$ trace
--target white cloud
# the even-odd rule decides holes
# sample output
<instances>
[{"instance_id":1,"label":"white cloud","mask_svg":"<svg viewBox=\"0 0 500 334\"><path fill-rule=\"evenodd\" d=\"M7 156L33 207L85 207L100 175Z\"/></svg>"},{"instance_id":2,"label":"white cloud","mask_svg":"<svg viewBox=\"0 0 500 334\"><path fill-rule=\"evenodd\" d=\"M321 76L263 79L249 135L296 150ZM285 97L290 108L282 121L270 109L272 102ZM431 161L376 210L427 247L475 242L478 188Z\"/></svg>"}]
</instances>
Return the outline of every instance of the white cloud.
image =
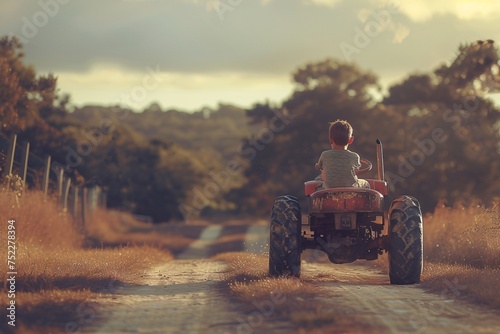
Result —
<instances>
[{"instance_id":1,"label":"white cloud","mask_svg":"<svg viewBox=\"0 0 500 334\"><path fill-rule=\"evenodd\" d=\"M210 12L219 10L221 4L226 6L223 7L229 10L233 9L237 7L241 4L242 4L244 0L184 0L184 3L185 2L197 5L204 5L207 11ZM263 6L266 6L274 0L260 0L260 4Z\"/></svg>"},{"instance_id":2,"label":"white cloud","mask_svg":"<svg viewBox=\"0 0 500 334\"><path fill-rule=\"evenodd\" d=\"M303 3L307 5L315 5L329 7L334 7L339 3L343 1L344 0L302 0L302 4Z\"/></svg>"},{"instance_id":3,"label":"white cloud","mask_svg":"<svg viewBox=\"0 0 500 334\"><path fill-rule=\"evenodd\" d=\"M400 44L401 43L409 36L410 32L410 30L405 26L400 23L397 23L395 27L394 34L392 42L396 44Z\"/></svg>"},{"instance_id":4,"label":"white cloud","mask_svg":"<svg viewBox=\"0 0 500 334\"><path fill-rule=\"evenodd\" d=\"M400 44L408 37L410 32L409 28L404 25L400 22L401 16L398 19L399 9L398 4L381 2L377 4L373 3L371 4L378 8L368 8L364 7L359 9L357 15L358 20L365 25L364 29L367 34L371 28L374 26L378 27L378 33L387 31L393 34L392 42L396 44Z\"/></svg>"},{"instance_id":5,"label":"white cloud","mask_svg":"<svg viewBox=\"0 0 500 334\"><path fill-rule=\"evenodd\" d=\"M411 1L407 0L401 2L400 10L411 19L416 22L424 22L430 19L435 15L451 14L462 20L487 19L497 18L500 14L500 1L494 0L466 0L444 1L427 0Z\"/></svg>"}]
</instances>

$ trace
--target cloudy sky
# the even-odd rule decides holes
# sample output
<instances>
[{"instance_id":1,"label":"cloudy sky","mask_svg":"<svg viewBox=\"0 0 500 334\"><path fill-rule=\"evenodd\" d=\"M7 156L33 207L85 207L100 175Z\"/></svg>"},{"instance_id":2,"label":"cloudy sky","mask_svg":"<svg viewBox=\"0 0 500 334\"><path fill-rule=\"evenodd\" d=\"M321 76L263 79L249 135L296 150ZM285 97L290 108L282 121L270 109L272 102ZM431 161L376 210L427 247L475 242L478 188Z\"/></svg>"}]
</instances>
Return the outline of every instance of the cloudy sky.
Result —
<instances>
[{"instance_id":1,"label":"cloudy sky","mask_svg":"<svg viewBox=\"0 0 500 334\"><path fill-rule=\"evenodd\" d=\"M74 105L95 104L128 106L138 110L156 101L164 108L174 108L189 111L216 106L218 102L231 103L244 107L266 99L279 103L291 93L291 72L304 64L329 57L353 61L377 74L384 85L398 81L410 72L431 70L441 63L452 60L460 43L484 39L500 40L500 31L496 23L500 14L500 1L494 0L397 0L393 1L379 0L0 0L0 35L17 35L25 44L26 61L40 73L53 73L58 75L60 92L70 94Z\"/></svg>"}]
</instances>

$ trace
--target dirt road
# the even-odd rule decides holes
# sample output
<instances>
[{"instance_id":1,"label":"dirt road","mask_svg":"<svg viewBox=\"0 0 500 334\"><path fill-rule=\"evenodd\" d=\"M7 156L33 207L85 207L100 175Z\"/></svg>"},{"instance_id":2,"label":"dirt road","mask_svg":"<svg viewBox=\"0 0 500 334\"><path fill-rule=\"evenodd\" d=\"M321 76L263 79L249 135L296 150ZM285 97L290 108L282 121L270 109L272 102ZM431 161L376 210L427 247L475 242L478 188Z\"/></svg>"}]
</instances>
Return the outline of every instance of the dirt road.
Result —
<instances>
[{"instance_id":1,"label":"dirt road","mask_svg":"<svg viewBox=\"0 0 500 334\"><path fill-rule=\"evenodd\" d=\"M425 292L418 285L398 286L389 284L388 277L377 270L360 264L336 265L310 263L305 265L303 278L325 292L325 300L331 301L334 307L345 314L358 317L372 324L379 333L500 333L500 313L468 303L463 300L464 292L467 287L460 285L459 279L445 283L447 288L437 294Z\"/></svg>"},{"instance_id":2,"label":"dirt road","mask_svg":"<svg viewBox=\"0 0 500 334\"><path fill-rule=\"evenodd\" d=\"M239 311L241 304L230 297L222 282L225 264L205 259L208 255L213 255L218 240L229 235L224 226L209 226L202 229L199 241L178 255L179 259L151 269L143 275L141 285L123 287L118 290L113 299L102 301L104 306L98 311L97 318L84 328L84 332L101 333L288 333L300 332L285 318L277 318L261 309L260 318L251 319L251 315ZM361 321L367 325L366 331L377 333L500 333L500 315L493 311L470 304L462 300L466 287L460 285L460 280L447 282L448 289L439 294L427 293L417 286L389 286L388 277L369 267L357 264L337 265L304 262L302 280L315 286L321 293L318 302L322 303L335 314ZM232 228L236 232L245 231L244 238L239 243L232 241L226 245L230 251L262 252L266 247L268 235L266 225ZM358 328L352 330L328 328L329 333L345 333L366 332ZM308 260L307 253L302 260Z\"/></svg>"}]
</instances>

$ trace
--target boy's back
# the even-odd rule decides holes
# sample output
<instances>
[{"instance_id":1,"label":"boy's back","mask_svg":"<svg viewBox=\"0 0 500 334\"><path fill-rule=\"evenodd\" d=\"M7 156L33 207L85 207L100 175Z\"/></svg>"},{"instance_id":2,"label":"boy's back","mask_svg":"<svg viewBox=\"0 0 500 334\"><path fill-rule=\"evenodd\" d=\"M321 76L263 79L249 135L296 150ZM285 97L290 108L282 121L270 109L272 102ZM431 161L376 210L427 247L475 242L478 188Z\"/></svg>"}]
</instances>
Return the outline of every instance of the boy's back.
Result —
<instances>
[{"instance_id":1,"label":"boy's back","mask_svg":"<svg viewBox=\"0 0 500 334\"><path fill-rule=\"evenodd\" d=\"M354 168L358 169L361 167L360 162L360 158L358 154L348 150L338 150L334 149L322 152L318 163L318 167L323 170L324 178L324 188L343 187L352 187L358 180Z\"/></svg>"}]
</instances>

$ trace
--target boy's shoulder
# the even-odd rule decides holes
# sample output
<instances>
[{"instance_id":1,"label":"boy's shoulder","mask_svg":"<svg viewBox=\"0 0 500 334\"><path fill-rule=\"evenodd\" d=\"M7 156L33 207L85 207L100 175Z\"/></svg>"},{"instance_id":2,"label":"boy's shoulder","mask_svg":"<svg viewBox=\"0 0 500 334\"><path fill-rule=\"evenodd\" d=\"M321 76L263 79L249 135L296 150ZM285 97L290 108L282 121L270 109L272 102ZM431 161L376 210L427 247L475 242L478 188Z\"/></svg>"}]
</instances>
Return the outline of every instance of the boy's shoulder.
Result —
<instances>
[{"instance_id":1,"label":"boy's shoulder","mask_svg":"<svg viewBox=\"0 0 500 334\"><path fill-rule=\"evenodd\" d=\"M336 156L334 155L341 156L358 156L358 154L349 150L337 150L331 149L329 150L323 151L321 155L332 156Z\"/></svg>"},{"instance_id":2,"label":"boy's shoulder","mask_svg":"<svg viewBox=\"0 0 500 334\"><path fill-rule=\"evenodd\" d=\"M359 156L357 153L349 150L345 150L348 152L350 153L348 154L355 156Z\"/></svg>"}]
</instances>

